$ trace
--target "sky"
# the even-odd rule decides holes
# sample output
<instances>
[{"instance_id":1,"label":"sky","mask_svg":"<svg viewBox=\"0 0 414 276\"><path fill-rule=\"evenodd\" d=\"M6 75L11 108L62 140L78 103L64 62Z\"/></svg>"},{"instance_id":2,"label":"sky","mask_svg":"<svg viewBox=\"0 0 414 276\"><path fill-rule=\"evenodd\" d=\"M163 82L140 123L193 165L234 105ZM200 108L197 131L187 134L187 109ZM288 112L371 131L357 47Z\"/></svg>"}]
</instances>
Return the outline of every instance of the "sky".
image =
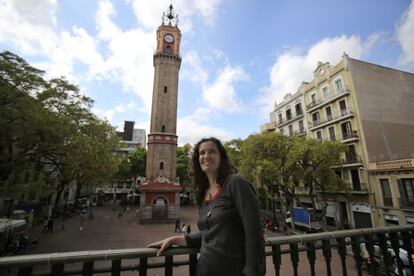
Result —
<instances>
[{"instance_id":1,"label":"sky","mask_svg":"<svg viewBox=\"0 0 414 276\"><path fill-rule=\"evenodd\" d=\"M135 121L135 128L143 128L149 134L153 78L153 55L156 44L156 29L160 25L162 13L172 3L179 16L179 27L182 33L181 50L182 59L179 80L177 135L179 145L197 142L200 138L214 136L226 141L238 138L244 139L251 134L260 132L260 126L268 121L275 102L280 103L286 93L295 93L302 81L311 81L318 61L329 62L333 65L339 62L344 52L353 58L414 73L414 2L407 0L260 0L156 0L0 0L0 51L8 50L22 57L32 65L46 71L46 78L63 76L81 89L81 93L95 100L93 111L99 118L108 120L118 131L122 131L124 120Z\"/></svg>"}]
</instances>

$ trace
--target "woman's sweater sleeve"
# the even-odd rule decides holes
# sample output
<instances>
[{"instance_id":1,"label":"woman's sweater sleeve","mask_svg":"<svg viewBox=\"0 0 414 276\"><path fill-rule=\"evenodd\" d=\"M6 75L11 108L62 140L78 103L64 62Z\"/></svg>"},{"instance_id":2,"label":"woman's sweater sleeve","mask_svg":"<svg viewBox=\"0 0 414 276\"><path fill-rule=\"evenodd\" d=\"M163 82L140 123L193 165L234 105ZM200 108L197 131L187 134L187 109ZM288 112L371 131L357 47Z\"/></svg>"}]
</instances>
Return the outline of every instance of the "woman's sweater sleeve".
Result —
<instances>
[{"instance_id":1,"label":"woman's sweater sleeve","mask_svg":"<svg viewBox=\"0 0 414 276\"><path fill-rule=\"evenodd\" d=\"M185 236L185 238L187 247L196 248L200 248L201 246L202 237L201 232L197 232L195 233L190 234L186 233Z\"/></svg>"},{"instance_id":2,"label":"woman's sweater sleeve","mask_svg":"<svg viewBox=\"0 0 414 276\"><path fill-rule=\"evenodd\" d=\"M236 175L229 184L229 187L232 198L241 219L245 233L246 264L243 270L243 275L256 276L265 275L265 249L263 231L260 220L259 202L253 188L249 182L240 175Z\"/></svg>"}]
</instances>

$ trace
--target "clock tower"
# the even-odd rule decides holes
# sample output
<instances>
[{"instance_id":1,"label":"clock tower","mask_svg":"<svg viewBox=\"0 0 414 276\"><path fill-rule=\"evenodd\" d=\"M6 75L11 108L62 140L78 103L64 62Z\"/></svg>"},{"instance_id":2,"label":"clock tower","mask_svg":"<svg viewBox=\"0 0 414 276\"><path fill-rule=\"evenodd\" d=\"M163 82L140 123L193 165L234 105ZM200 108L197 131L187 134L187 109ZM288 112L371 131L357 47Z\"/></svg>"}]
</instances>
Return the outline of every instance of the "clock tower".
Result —
<instances>
[{"instance_id":1,"label":"clock tower","mask_svg":"<svg viewBox=\"0 0 414 276\"><path fill-rule=\"evenodd\" d=\"M178 16L175 12L171 4L168 11L163 14L161 24L158 28L156 34L157 44L155 52L153 56L154 76L151 119L150 132L148 136L148 146L146 168L146 182L141 184L139 188L141 193L140 204L141 212L140 219L140 223L168 222L174 222L178 216L180 200L180 192L181 188L176 178L177 134L176 136L177 114L178 82L180 63L181 65L180 47L181 33L178 27Z\"/></svg>"}]
</instances>

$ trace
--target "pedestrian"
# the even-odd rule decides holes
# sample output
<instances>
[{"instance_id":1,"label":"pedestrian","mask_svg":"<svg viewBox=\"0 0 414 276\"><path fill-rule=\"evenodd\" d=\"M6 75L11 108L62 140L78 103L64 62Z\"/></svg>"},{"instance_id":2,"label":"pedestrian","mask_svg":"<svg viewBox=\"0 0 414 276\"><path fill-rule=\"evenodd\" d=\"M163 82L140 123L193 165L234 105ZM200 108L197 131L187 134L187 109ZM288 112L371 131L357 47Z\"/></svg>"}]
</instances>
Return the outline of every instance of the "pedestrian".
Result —
<instances>
[{"instance_id":1,"label":"pedestrian","mask_svg":"<svg viewBox=\"0 0 414 276\"><path fill-rule=\"evenodd\" d=\"M189 224L186 228L186 233L189 234L191 233L191 228Z\"/></svg>"},{"instance_id":2,"label":"pedestrian","mask_svg":"<svg viewBox=\"0 0 414 276\"><path fill-rule=\"evenodd\" d=\"M178 217L175 223L175 233L181 233L180 224L180 220Z\"/></svg>"},{"instance_id":3,"label":"pedestrian","mask_svg":"<svg viewBox=\"0 0 414 276\"><path fill-rule=\"evenodd\" d=\"M48 217L45 217L44 226L42 230L43 234L44 233L48 230Z\"/></svg>"},{"instance_id":4,"label":"pedestrian","mask_svg":"<svg viewBox=\"0 0 414 276\"><path fill-rule=\"evenodd\" d=\"M49 232L53 233L53 227L54 221L52 216L50 216L47 223L47 232Z\"/></svg>"},{"instance_id":5,"label":"pedestrian","mask_svg":"<svg viewBox=\"0 0 414 276\"><path fill-rule=\"evenodd\" d=\"M236 168L232 165L222 144L217 138L204 138L196 144L192 157L192 180L196 193L196 198L199 208L199 216L197 224L200 232L175 236L147 245L151 247L160 248L157 255L161 255L171 245L175 245L200 248L200 254L197 263L197 275L215 275L238 276L242 275L257 276L265 276L265 249L263 231L260 221L259 204L255 191L249 182L243 177L237 174Z\"/></svg>"},{"instance_id":6,"label":"pedestrian","mask_svg":"<svg viewBox=\"0 0 414 276\"><path fill-rule=\"evenodd\" d=\"M183 223L181 231L182 233L186 233L186 225L184 224Z\"/></svg>"},{"instance_id":7,"label":"pedestrian","mask_svg":"<svg viewBox=\"0 0 414 276\"><path fill-rule=\"evenodd\" d=\"M86 210L83 209L81 212L80 217L80 225L79 230L82 231L84 226L85 220Z\"/></svg>"}]
</instances>

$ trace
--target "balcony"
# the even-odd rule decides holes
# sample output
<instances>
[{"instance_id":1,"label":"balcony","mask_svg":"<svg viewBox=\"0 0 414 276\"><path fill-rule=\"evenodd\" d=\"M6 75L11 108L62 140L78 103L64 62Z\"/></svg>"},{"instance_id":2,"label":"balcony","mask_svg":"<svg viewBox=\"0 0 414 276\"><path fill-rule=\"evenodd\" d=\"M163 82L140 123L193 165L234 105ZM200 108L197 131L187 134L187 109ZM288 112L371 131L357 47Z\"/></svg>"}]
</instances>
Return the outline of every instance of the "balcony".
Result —
<instances>
[{"instance_id":1,"label":"balcony","mask_svg":"<svg viewBox=\"0 0 414 276\"><path fill-rule=\"evenodd\" d=\"M341 110L341 111L330 116L327 119L323 120L319 119L312 122L308 122L309 128L309 130L315 130L331 124L333 124L341 120L343 120L354 116L354 112L349 109L344 109L346 110Z\"/></svg>"},{"instance_id":2,"label":"balcony","mask_svg":"<svg viewBox=\"0 0 414 276\"><path fill-rule=\"evenodd\" d=\"M306 129L302 128L303 129L295 130L293 133L295 134L293 135L302 136L306 135L307 132Z\"/></svg>"},{"instance_id":3,"label":"balcony","mask_svg":"<svg viewBox=\"0 0 414 276\"><path fill-rule=\"evenodd\" d=\"M346 152L345 157L343 160L343 164L336 167L361 167L363 166L363 162L362 158L358 155L354 153L347 153Z\"/></svg>"},{"instance_id":4,"label":"balcony","mask_svg":"<svg viewBox=\"0 0 414 276\"><path fill-rule=\"evenodd\" d=\"M324 97L315 101L311 102L310 104L306 105L306 108L308 112L311 112L337 99L349 94L350 93L348 88L346 87L339 90L338 90L326 97Z\"/></svg>"},{"instance_id":5,"label":"balcony","mask_svg":"<svg viewBox=\"0 0 414 276\"><path fill-rule=\"evenodd\" d=\"M276 127L276 122L272 121L273 122L266 123L262 125L261 125L260 129L262 133L264 132L271 131L275 131Z\"/></svg>"},{"instance_id":6,"label":"balcony","mask_svg":"<svg viewBox=\"0 0 414 276\"><path fill-rule=\"evenodd\" d=\"M394 272L393 263L389 255L390 250L397 252L402 248L411 255L413 246L411 234L414 230L414 226L407 225L403 226L382 227L346 230L308 234L266 238L266 256L272 256L272 258L267 258L267 262L273 261L273 271L267 271L269 275L288 275L298 275L298 270L309 271L309 275L359 275L363 275L362 267L364 259L378 260L380 257L380 262L371 262L370 269L371 275L379 275L384 268L390 276L390 271ZM7 275L93 275L105 273L112 275L120 275L124 272L133 272L139 275L148 275L148 270L159 268L164 268L164 275L173 275L173 268L179 266L188 266L188 275L196 275L196 266L198 249L182 248L177 248L168 249L163 257L155 257L157 249L145 248L107 250L55 253L17 256L0 258L0 275ZM403 262L400 254L395 254L399 275L403 275ZM414 267L412 258L408 258L408 265L413 273ZM361 252L361 243L364 243L367 252ZM185 260L177 260L184 255L189 257Z\"/></svg>"},{"instance_id":7,"label":"balcony","mask_svg":"<svg viewBox=\"0 0 414 276\"><path fill-rule=\"evenodd\" d=\"M350 131L352 132L348 132L342 133L342 142L350 142L354 141L359 140L359 135L357 131Z\"/></svg>"},{"instance_id":8,"label":"balcony","mask_svg":"<svg viewBox=\"0 0 414 276\"><path fill-rule=\"evenodd\" d=\"M277 121L276 124L277 127L282 127L292 122L301 118L303 118L303 113L299 113L301 114L297 114L294 116L292 116L288 118L280 120Z\"/></svg>"}]
</instances>

